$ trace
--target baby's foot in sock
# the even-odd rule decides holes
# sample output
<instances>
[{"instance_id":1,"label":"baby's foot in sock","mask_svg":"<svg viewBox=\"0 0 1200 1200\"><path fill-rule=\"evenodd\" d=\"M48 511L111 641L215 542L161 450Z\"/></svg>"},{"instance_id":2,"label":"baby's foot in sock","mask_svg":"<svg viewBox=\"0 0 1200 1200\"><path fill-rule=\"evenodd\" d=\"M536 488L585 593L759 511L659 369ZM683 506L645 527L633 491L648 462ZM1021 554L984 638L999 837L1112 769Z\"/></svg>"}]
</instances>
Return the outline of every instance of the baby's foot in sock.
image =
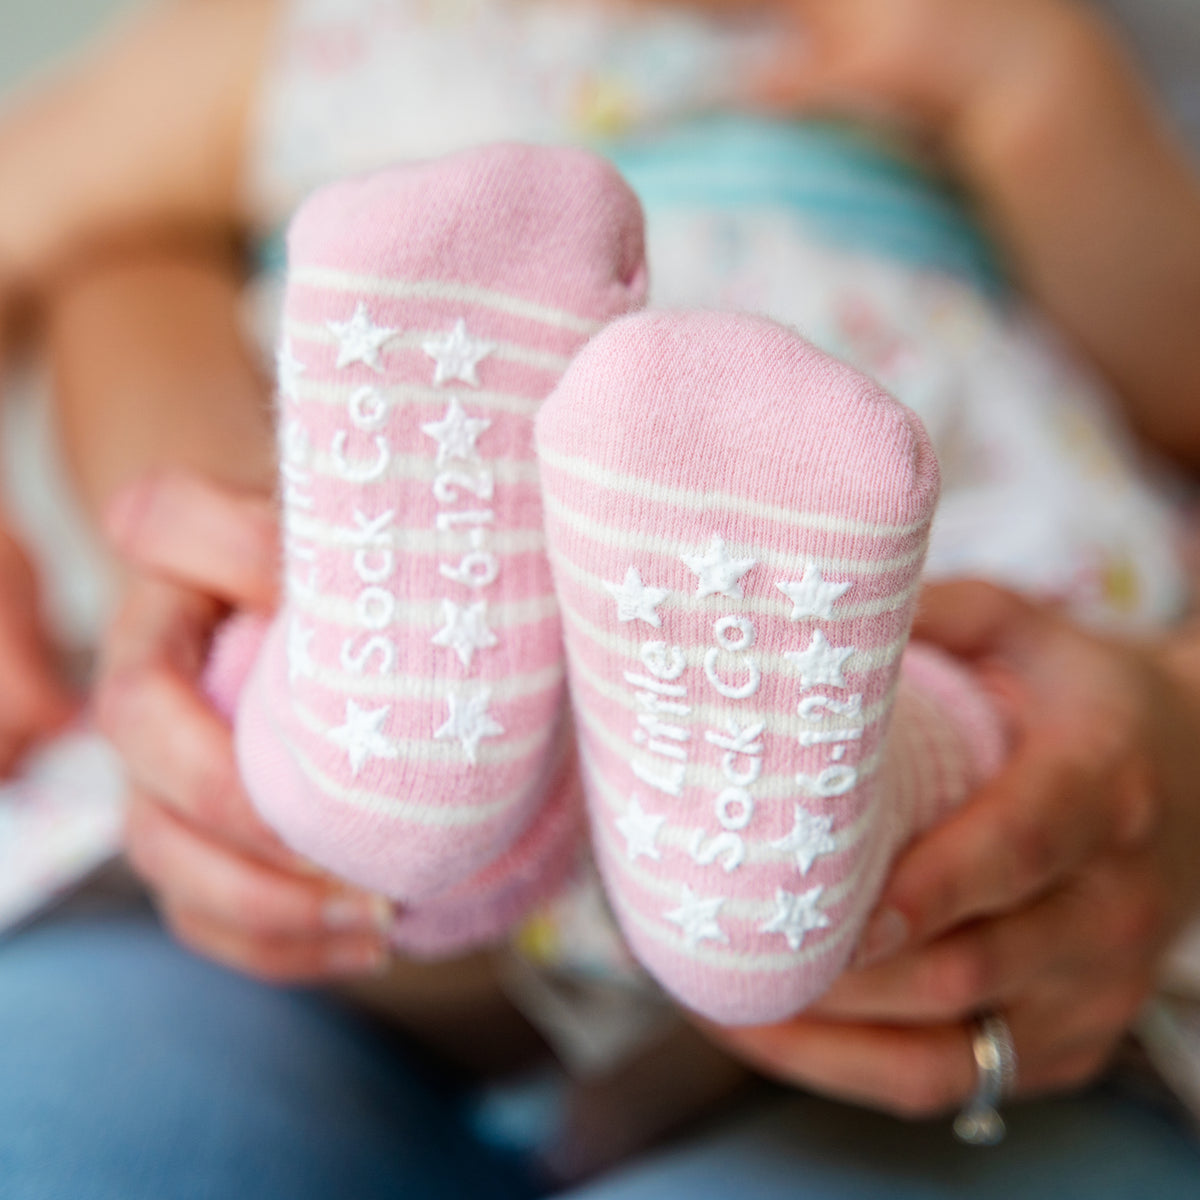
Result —
<instances>
[{"instance_id":1,"label":"baby's foot in sock","mask_svg":"<svg viewBox=\"0 0 1200 1200\"><path fill-rule=\"evenodd\" d=\"M507 850L453 890L426 903L398 911L391 928L391 942L409 958L445 958L501 941L540 904L559 893L578 866L587 841L574 736L562 732L546 792L546 799L519 838Z\"/></svg>"},{"instance_id":2,"label":"baby's foot in sock","mask_svg":"<svg viewBox=\"0 0 1200 1200\"><path fill-rule=\"evenodd\" d=\"M553 778L564 696L559 616L546 560L532 422L537 407L588 334L640 303L644 290L641 214L636 200L611 167L583 152L501 145L338 183L319 191L302 207L289 232L289 273L280 357L280 426L287 596L241 697L236 742L248 790L264 817L294 849L345 878L411 904L450 894L518 844L545 845L530 829Z\"/></svg>"},{"instance_id":3,"label":"baby's foot in sock","mask_svg":"<svg viewBox=\"0 0 1200 1200\"><path fill-rule=\"evenodd\" d=\"M524 831L508 849L454 889L416 907L406 906L395 912L389 938L397 950L412 958L445 958L500 941L539 904L558 893L578 866L585 839L579 769L575 739L569 721L558 737L544 801ZM205 689L216 710L232 722L247 679L259 657L271 623L253 614L239 614L220 627L205 674ZM256 736L251 729L242 733L252 742Z\"/></svg>"},{"instance_id":4,"label":"baby's foot in sock","mask_svg":"<svg viewBox=\"0 0 1200 1200\"><path fill-rule=\"evenodd\" d=\"M847 962L894 853L921 823L934 819L996 764L1003 748L1000 725L967 674L939 655L922 653L910 686L898 685L938 482L934 453L916 417L873 384L777 325L758 318L702 314L644 314L614 323L581 353L539 415L537 432L552 563L558 589L596 853L616 914L637 957L685 1004L722 1023L759 1023L785 1019L824 991ZM890 741L884 741L898 692L902 693Z\"/></svg>"}]
</instances>

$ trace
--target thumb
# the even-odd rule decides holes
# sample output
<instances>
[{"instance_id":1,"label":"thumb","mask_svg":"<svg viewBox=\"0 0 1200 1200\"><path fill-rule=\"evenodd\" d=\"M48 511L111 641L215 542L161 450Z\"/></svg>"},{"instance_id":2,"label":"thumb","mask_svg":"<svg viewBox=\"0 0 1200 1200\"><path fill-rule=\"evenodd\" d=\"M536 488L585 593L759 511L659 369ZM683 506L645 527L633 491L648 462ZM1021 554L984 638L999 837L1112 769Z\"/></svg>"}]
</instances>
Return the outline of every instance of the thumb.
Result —
<instances>
[{"instance_id":1,"label":"thumb","mask_svg":"<svg viewBox=\"0 0 1200 1200\"><path fill-rule=\"evenodd\" d=\"M105 529L116 550L133 565L168 576L237 607L267 613L273 611L278 601L279 552L278 521L272 500L260 495L235 491L184 471L174 470L144 475L117 492L108 504L104 520Z\"/></svg>"},{"instance_id":2,"label":"thumb","mask_svg":"<svg viewBox=\"0 0 1200 1200\"><path fill-rule=\"evenodd\" d=\"M964 658L1006 655L1026 646L1032 637L1042 631L1048 619L1047 611L1016 594L983 581L965 580L925 586L921 593L912 631L913 638L937 646L953 655Z\"/></svg>"}]
</instances>

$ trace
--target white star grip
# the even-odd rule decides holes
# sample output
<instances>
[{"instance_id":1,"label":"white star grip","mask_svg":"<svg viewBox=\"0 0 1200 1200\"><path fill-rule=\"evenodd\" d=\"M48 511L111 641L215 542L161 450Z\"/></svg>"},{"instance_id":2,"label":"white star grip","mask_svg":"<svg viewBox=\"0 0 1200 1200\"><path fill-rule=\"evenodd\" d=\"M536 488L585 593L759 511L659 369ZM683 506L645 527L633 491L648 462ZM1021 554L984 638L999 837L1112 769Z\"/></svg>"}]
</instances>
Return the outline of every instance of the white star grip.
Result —
<instances>
[{"instance_id":1,"label":"white star grip","mask_svg":"<svg viewBox=\"0 0 1200 1200\"><path fill-rule=\"evenodd\" d=\"M299 379L306 369L302 361L293 353L291 338L283 338L276 357L277 388L281 397L294 403L299 403Z\"/></svg>"},{"instance_id":2,"label":"white star grip","mask_svg":"<svg viewBox=\"0 0 1200 1200\"><path fill-rule=\"evenodd\" d=\"M485 739L503 736L504 728L486 711L491 697L491 688L481 686L472 690L462 690L450 693L447 698L449 718L433 735L437 740L459 740L469 765L476 766L480 742Z\"/></svg>"},{"instance_id":3,"label":"white star grip","mask_svg":"<svg viewBox=\"0 0 1200 1200\"><path fill-rule=\"evenodd\" d=\"M481 600L464 607L449 598L442 600L444 626L431 639L432 644L454 650L464 667L470 668L476 650L491 648L498 644L499 639L489 627L486 619L487 601Z\"/></svg>"},{"instance_id":4,"label":"white star grip","mask_svg":"<svg viewBox=\"0 0 1200 1200\"><path fill-rule=\"evenodd\" d=\"M833 605L852 587L852 581L836 582L824 580L820 567L806 562L800 581L778 581L775 586L787 595L792 602L793 608L790 619L794 621L815 617L829 619L833 617Z\"/></svg>"},{"instance_id":5,"label":"white star grip","mask_svg":"<svg viewBox=\"0 0 1200 1200\"><path fill-rule=\"evenodd\" d=\"M336 367L340 369L359 363L363 364L381 374L383 369L380 359L380 350L399 333L397 329L375 325L364 301L359 301L351 318L345 321L327 321L326 326L332 332L338 344Z\"/></svg>"},{"instance_id":6,"label":"white star grip","mask_svg":"<svg viewBox=\"0 0 1200 1200\"><path fill-rule=\"evenodd\" d=\"M670 594L668 589L649 587L644 584L636 567L630 565L622 583L603 582L603 587L614 597L617 607L617 620L623 623L641 621L655 628L661 627L662 621L656 609Z\"/></svg>"},{"instance_id":7,"label":"white star grip","mask_svg":"<svg viewBox=\"0 0 1200 1200\"><path fill-rule=\"evenodd\" d=\"M633 863L640 854L657 861L661 860L661 854L657 845L657 838L662 825L666 819L665 815L648 813L642 808L639 798L635 795L630 797L625 812L615 823L617 828L626 839L626 851L628 860Z\"/></svg>"},{"instance_id":8,"label":"white star grip","mask_svg":"<svg viewBox=\"0 0 1200 1200\"><path fill-rule=\"evenodd\" d=\"M799 672L802 686L806 688L818 685L828 685L841 688L846 686L843 671L848 659L857 652L854 647L836 647L831 645L820 630L813 630L811 643L806 650L787 652L784 656Z\"/></svg>"},{"instance_id":9,"label":"white star grip","mask_svg":"<svg viewBox=\"0 0 1200 1200\"><path fill-rule=\"evenodd\" d=\"M824 890L823 886L817 886L803 893L791 893L781 888L776 891L776 911L769 921L760 927L761 931L781 934L785 937L790 948L795 951L800 949L807 933L830 926L830 919L818 906Z\"/></svg>"},{"instance_id":10,"label":"white star grip","mask_svg":"<svg viewBox=\"0 0 1200 1200\"><path fill-rule=\"evenodd\" d=\"M837 845L832 835L833 817L828 815L816 815L811 813L800 804L794 804L794 825L792 831L783 838L770 843L771 847L794 857L797 869L801 875L806 875L817 858L836 851Z\"/></svg>"},{"instance_id":11,"label":"white star grip","mask_svg":"<svg viewBox=\"0 0 1200 1200\"><path fill-rule=\"evenodd\" d=\"M730 556L723 538L714 534L704 555L681 555L682 561L698 576L697 597L704 598L710 595L722 595L737 599L743 598L741 579L758 561L752 558L737 559Z\"/></svg>"},{"instance_id":12,"label":"white star grip","mask_svg":"<svg viewBox=\"0 0 1200 1200\"><path fill-rule=\"evenodd\" d=\"M451 396L446 413L440 421L422 424L422 431L438 443L436 465L441 468L451 461L478 462L477 438L493 424L489 419L468 417L456 396Z\"/></svg>"},{"instance_id":13,"label":"white star grip","mask_svg":"<svg viewBox=\"0 0 1200 1200\"><path fill-rule=\"evenodd\" d=\"M690 950L706 939L727 944L728 938L717 918L725 902L724 897L703 898L698 896L685 884L682 889L682 903L677 907L663 913L664 917L680 927L685 943Z\"/></svg>"},{"instance_id":14,"label":"white star grip","mask_svg":"<svg viewBox=\"0 0 1200 1200\"><path fill-rule=\"evenodd\" d=\"M398 757L398 750L383 734L381 727L391 712L391 705L386 705L373 709L360 708L353 700L347 699L344 724L326 731L326 737L346 752L352 773L355 777L371 757L394 759Z\"/></svg>"},{"instance_id":15,"label":"white star grip","mask_svg":"<svg viewBox=\"0 0 1200 1200\"><path fill-rule=\"evenodd\" d=\"M473 387L480 387L477 372L478 364L497 349L495 344L470 337L463 319L459 318L450 332L445 335L427 339L421 344L425 353L435 361L433 381L435 386L454 381L461 381Z\"/></svg>"},{"instance_id":16,"label":"white star grip","mask_svg":"<svg viewBox=\"0 0 1200 1200\"><path fill-rule=\"evenodd\" d=\"M312 677L316 672L316 666L312 656L312 642L315 636L315 630L304 628L297 616L293 615L289 623L286 649L288 664L289 682L293 682L302 677Z\"/></svg>"}]
</instances>

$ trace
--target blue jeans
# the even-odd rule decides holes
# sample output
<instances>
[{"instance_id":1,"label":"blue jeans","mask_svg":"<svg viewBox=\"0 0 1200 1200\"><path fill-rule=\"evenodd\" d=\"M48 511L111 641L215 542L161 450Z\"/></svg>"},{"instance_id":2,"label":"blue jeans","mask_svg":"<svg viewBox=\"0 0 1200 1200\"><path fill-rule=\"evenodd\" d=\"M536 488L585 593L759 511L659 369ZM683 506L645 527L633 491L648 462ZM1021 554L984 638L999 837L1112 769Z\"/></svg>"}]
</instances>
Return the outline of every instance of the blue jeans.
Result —
<instances>
[{"instance_id":1,"label":"blue jeans","mask_svg":"<svg viewBox=\"0 0 1200 1200\"><path fill-rule=\"evenodd\" d=\"M0 943L0 1199L5 1200L325 1200L532 1197L538 1190L520 1159L478 1144L465 1126L463 1096L387 1031L311 993L267 988L205 963L175 946L144 909L57 917ZM569 1194L576 1200L738 1200L916 1198L1063 1200L1132 1197L1169 1200L1200 1195L1200 1148L1170 1116L1107 1088L1010 1110L1010 1140L995 1150L974 1150L955 1145L944 1122L910 1125L805 1096L780 1097L730 1114L698 1135Z\"/></svg>"},{"instance_id":2,"label":"blue jeans","mask_svg":"<svg viewBox=\"0 0 1200 1200\"><path fill-rule=\"evenodd\" d=\"M962 1146L952 1138L948 1121L911 1124L799 1094L754 1108L701 1137L611 1173L607 1179L569 1193L570 1200L891 1200L1193 1200L1200 1195L1200 1149L1185 1130L1168 1116L1107 1085L1074 1097L1007 1107L1009 1134L1003 1146L985 1149Z\"/></svg>"},{"instance_id":3,"label":"blue jeans","mask_svg":"<svg viewBox=\"0 0 1200 1200\"><path fill-rule=\"evenodd\" d=\"M213 966L175 946L146 909L49 920L0 944L0 1197L4 1200L362 1200L489 1197L523 1200L535 1191L521 1163L478 1144L464 1129L457 1094L393 1035L313 993L269 988Z\"/></svg>"}]
</instances>

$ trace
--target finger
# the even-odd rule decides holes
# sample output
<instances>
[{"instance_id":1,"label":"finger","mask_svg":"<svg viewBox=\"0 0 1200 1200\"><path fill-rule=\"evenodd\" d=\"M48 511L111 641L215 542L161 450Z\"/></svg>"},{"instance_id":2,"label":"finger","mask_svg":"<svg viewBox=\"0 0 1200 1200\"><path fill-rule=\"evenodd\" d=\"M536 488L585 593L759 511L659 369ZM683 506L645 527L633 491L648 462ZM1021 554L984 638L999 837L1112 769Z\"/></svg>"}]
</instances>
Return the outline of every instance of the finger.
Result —
<instances>
[{"instance_id":1,"label":"finger","mask_svg":"<svg viewBox=\"0 0 1200 1200\"><path fill-rule=\"evenodd\" d=\"M277 520L272 503L261 496L234 493L181 470L148 475L123 488L111 501L105 516L105 528L119 552L130 561L216 595L234 606L269 613L277 606L278 546Z\"/></svg>"},{"instance_id":2,"label":"finger","mask_svg":"<svg viewBox=\"0 0 1200 1200\"><path fill-rule=\"evenodd\" d=\"M97 722L123 758L132 782L175 809L194 824L215 831L245 851L281 865L295 867L299 862L256 814L239 780L229 727L198 693L195 678L204 663L209 639L221 610L211 599L191 589L155 579L136 581L105 640L105 659L96 693Z\"/></svg>"},{"instance_id":3,"label":"finger","mask_svg":"<svg viewBox=\"0 0 1200 1200\"><path fill-rule=\"evenodd\" d=\"M1084 888L1073 883L1016 912L964 927L880 966L844 973L809 1012L828 1020L901 1023L962 1021L977 1012L1005 1007L1039 987L1061 980L1071 983L1084 976L1113 975L1115 963L1123 970L1151 970L1159 940L1160 915L1155 897L1137 867L1115 861L1091 871L1092 881Z\"/></svg>"},{"instance_id":4,"label":"finger","mask_svg":"<svg viewBox=\"0 0 1200 1200\"><path fill-rule=\"evenodd\" d=\"M975 1012L997 1008L1016 999L1035 980L1064 965L1058 960L1063 943L1053 940L1053 931L1062 932L1047 910L1049 900L1016 917L979 922L877 966L845 972L808 1012L825 1020L886 1023L943 1023L963 1020Z\"/></svg>"},{"instance_id":5,"label":"finger","mask_svg":"<svg viewBox=\"0 0 1200 1200\"><path fill-rule=\"evenodd\" d=\"M1102 1071L1143 1002L1151 979L1110 970L1051 981L1032 990L1025 998L1001 1011L1011 1030L1016 1057L1016 1077L1013 1095L1032 1096L1083 1085Z\"/></svg>"},{"instance_id":6,"label":"finger","mask_svg":"<svg viewBox=\"0 0 1200 1200\"><path fill-rule=\"evenodd\" d=\"M212 597L188 587L161 578L143 577L132 582L105 636L101 649L101 685L109 678L135 674L150 664L169 664L186 679L197 679L205 664L213 632L226 611L224 606Z\"/></svg>"},{"instance_id":7,"label":"finger","mask_svg":"<svg viewBox=\"0 0 1200 1200\"><path fill-rule=\"evenodd\" d=\"M221 924L205 914L165 904L161 910L168 926L180 941L194 951L225 966L268 983L277 984L319 983L340 978L351 978L382 974L389 962L389 953L376 939L364 934L350 934L318 939L292 939L264 936Z\"/></svg>"},{"instance_id":8,"label":"finger","mask_svg":"<svg viewBox=\"0 0 1200 1200\"><path fill-rule=\"evenodd\" d=\"M899 1029L880 1026L832 1023L803 1017L782 1025L734 1029L709 1029L710 1036L761 1072L789 1084L807 1087L852 1103L863 1104L909 1118L933 1117L956 1107L974 1090L976 1075L968 1036L962 1025Z\"/></svg>"},{"instance_id":9,"label":"finger","mask_svg":"<svg viewBox=\"0 0 1200 1200\"><path fill-rule=\"evenodd\" d=\"M807 1015L777 1026L735 1029L707 1027L710 1037L766 1075L854 1103L863 1104L907 1118L932 1118L961 1106L975 1091L979 1078L972 1048L974 1021L926 1026L886 1026L829 1022ZM1123 980L1110 987L1103 976L1090 976L1053 988L1045 988L1002 1011L1012 1036L1018 1065L1013 1095L1033 1095L1081 1084L1100 1072L1136 1008L1139 990Z\"/></svg>"},{"instance_id":10,"label":"finger","mask_svg":"<svg viewBox=\"0 0 1200 1200\"><path fill-rule=\"evenodd\" d=\"M1032 1079L1017 1084L1013 1094L1025 1098L1032 1098L1080 1089L1098 1079L1105 1071L1121 1043L1121 1036L1095 1041L1069 1054L1065 1054L1038 1065Z\"/></svg>"},{"instance_id":11,"label":"finger","mask_svg":"<svg viewBox=\"0 0 1200 1200\"><path fill-rule=\"evenodd\" d=\"M1112 999L1104 997L1087 1011L1096 1013L1096 1019L1077 1036L1063 1038L1055 1045L1038 1053L1028 1050L1018 1064L1019 1071L1015 1094L1025 1097L1032 1097L1081 1087L1097 1078L1107 1068L1146 997L1144 993L1136 1007L1132 1007L1128 997L1134 994L1127 986ZM1072 1016L1060 1005L1046 1015L1051 1020ZM1097 985L1103 985L1105 980L1096 980Z\"/></svg>"},{"instance_id":12,"label":"finger","mask_svg":"<svg viewBox=\"0 0 1200 1200\"><path fill-rule=\"evenodd\" d=\"M99 725L123 759L132 782L197 827L219 832L230 844L265 861L293 869L305 869L255 812L239 779L229 727L195 692L194 687L166 666L150 666L139 672L105 679L96 701Z\"/></svg>"},{"instance_id":13,"label":"finger","mask_svg":"<svg viewBox=\"0 0 1200 1200\"><path fill-rule=\"evenodd\" d=\"M139 792L131 799L126 831L129 858L141 876L161 895L172 903L218 923L260 937L315 938L352 932L374 934L381 941L393 918L390 906L380 897L332 886L329 882L272 867L242 855L185 824Z\"/></svg>"},{"instance_id":14,"label":"finger","mask_svg":"<svg viewBox=\"0 0 1200 1200\"><path fill-rule=\"evenodd\" d=\"M1044 619L1043 610L1016 594L982 581L963 580L926 586L921 592L912 630L913 639L931 643L960 658L974 658L984 654L994 654L1008 647L1015 639L1026 640L1029 636L1019 631L1039 626Z\"/></svg>"},{"instance_id":15,"label":"finger","mask_svg":"<svg viewBox=\"0 0 1200 1200\"><path fill-rule=\"evenodd\" d=\"M1056 740L1031 734L1018 748L1004 769L981 789L972 800L912 844L899 858L861 943L860 966L884 960L908 945L919 945L964 922L1014 909L1053 887L1102 846L1112 842L1120 801L1108 782L1065 756Z\"/></svg>"}]
</instances>

